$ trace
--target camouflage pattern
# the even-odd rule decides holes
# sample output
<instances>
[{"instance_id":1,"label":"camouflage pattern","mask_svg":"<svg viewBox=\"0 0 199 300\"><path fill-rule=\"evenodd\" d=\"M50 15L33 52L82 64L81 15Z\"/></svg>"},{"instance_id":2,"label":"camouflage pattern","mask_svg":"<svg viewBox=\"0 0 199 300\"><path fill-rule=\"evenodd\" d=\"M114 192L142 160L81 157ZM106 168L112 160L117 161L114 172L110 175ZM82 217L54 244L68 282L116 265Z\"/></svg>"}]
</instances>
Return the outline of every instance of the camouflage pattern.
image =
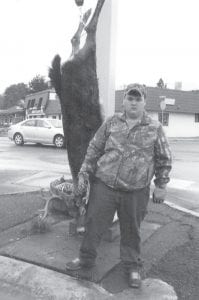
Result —
<instances>
[{"instance_id":1,"label":"camouflage pattern","mask_svg":"<svg viewBox=\"0 0 199 300\"><path fill-rule=\"evenodd\" d=\"M76 217L80 214L81 215L85 214L86 210L85 208L87 204L90 190L90 185L88 181L85 184L84 190L80 191L76 189L74 189L74 186L71 180L68 180L63 177L60 178L55 180L50 183L50 191L53 196L57 197L64 202L67 209L67 211L72 217Z\"/></svg>"},{"instance_id":2,"label":"camouflage pattern","mask_svg":"<svg viewBox=\"0 0 199 300\"><path fill-rule=\"evenodd\" d=\"M171 169L171 154L168 142L163 130L162 126L158 121L152 120L145 111L142 118L131 130L126 122L125 113L115 115L103 123L96 133L89 145L86 156L81 168L80 173L89 174L93 174L107 185L115 189L126 191L130 191L148 186L155 174L155 178L154 182L156 186L163 187L169 180L169 173Z\"/></svg>"},{"instance_id":3,"label":"camouflage pattern","mask_svg":"<svg viewBox=\"0 0 199 300\"><path fill-rule=\"evenodd\" d=\"M126 88L124 96L125 96L131 92L132 91L138 91L142 97L144 97L146 100L146 89L145 85L137 84L139 83L135 83L133 84L129 84Z\"/></svg>"}]
</instances>

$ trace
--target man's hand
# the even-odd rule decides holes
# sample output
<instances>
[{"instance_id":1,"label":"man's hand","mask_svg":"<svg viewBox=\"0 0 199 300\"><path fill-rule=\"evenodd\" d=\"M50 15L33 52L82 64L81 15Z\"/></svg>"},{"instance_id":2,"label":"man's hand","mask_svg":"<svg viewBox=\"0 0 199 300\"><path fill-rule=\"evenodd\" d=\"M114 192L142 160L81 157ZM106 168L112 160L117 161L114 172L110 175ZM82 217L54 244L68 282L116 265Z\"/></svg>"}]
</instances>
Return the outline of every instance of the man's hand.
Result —
<instances>
[{"instance_id":1,"label":"man's hand","mask_svg":"<svg viewBox=\"0 0 199 300\"><path fill-rule=\"evenodd\" d=\"M85 175L80 173L78 177L78 183L77 188L75 192L76 195L80 195L81 196L86 192L88 181Z\"/></svg>"},{"instance_id":2,"label":"man's hand","mask_svg":"<svg viewBox=\"0 0 199 300\"><path fill-rule=\"evenodd\" d=\"M157 204L163 203L166 197L167 191L166 193L166 188L163 188L155 187L153 194L153 202L155 203L159 203Z\"/></svg>"}]
</instances>

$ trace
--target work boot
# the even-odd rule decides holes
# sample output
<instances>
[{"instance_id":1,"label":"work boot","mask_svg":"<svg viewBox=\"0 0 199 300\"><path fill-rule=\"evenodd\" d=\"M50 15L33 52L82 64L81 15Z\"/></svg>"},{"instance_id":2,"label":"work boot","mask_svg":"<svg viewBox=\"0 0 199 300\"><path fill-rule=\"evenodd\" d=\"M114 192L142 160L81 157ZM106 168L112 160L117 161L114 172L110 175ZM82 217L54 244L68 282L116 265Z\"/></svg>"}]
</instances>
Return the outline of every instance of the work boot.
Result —
<instances>
[{"instance_id":1,"label":"work boot","mask_svg":"<svg viewBox=\"0 0 199 300\"><path fill-rule=\"evenodd\" d=\"M71 261L66 264L66 270L71 271L75 271L79 270L83 268L87 268L88 269L94 267L94 263L87 263L80 260L80 258L75 258L75 259Z\"/></svg>"},{"instance_id":2,"label":"work boot","mask_svg":"<svg viewBox=\"0 0 199 300\"><path fill-rule=\"evenodd\" d=\"M133 288L140 288L141 286L142 281L141 280L141 276L139 271L135 270L134 271L130 271L129 274L129 286Z\"/></svg>"}]
</instances>

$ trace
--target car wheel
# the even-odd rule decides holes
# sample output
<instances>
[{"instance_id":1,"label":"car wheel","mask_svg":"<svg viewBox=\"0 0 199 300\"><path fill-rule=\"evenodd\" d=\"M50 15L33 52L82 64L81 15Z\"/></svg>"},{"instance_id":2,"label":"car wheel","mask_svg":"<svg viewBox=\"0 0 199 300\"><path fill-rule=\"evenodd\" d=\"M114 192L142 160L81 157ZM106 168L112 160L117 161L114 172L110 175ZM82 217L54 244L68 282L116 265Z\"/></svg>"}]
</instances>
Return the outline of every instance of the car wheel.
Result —
<instances>
[{"instance_id":1,"label":"car wheel","mask_svg":"<svg viewBox=\"0 0 199 300\"><path fill-rule=\"evenodd\" d=\"M55 146L58 148L63 148L64 144L64 137L61 135L57 135L56 137L55 135L54 142Z\"/></svg>"},{"instance_id":2,"label":"car wheel","mask_svg":"<svg viewBox=\"0 0 199 300\"><path fill-rule=\"evenodd\" d=\"M14 136L14 141L16 145L23 145L24 144L23 137L20 133L16 133Z\"/></svg>"}]
</instances>

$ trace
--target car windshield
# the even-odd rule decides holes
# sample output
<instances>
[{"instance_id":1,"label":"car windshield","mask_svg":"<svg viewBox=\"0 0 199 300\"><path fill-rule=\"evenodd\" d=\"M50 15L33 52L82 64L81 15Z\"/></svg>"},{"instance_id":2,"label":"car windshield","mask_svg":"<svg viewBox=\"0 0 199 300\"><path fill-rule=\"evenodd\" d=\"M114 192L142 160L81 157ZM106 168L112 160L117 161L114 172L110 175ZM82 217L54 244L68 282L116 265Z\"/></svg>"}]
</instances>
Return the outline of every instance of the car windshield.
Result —
<instances>
[{"instance_id":1,"label":"car windshield","mask_svg":"<svg viewBox=\"0 0 199 300\"><path fill-rule=\"evenodd\" d=\"M62 121L57 119L48 119L48 122L52 124L54 127L58 128L62 128Z\"/></svg>"}]
</instances>

